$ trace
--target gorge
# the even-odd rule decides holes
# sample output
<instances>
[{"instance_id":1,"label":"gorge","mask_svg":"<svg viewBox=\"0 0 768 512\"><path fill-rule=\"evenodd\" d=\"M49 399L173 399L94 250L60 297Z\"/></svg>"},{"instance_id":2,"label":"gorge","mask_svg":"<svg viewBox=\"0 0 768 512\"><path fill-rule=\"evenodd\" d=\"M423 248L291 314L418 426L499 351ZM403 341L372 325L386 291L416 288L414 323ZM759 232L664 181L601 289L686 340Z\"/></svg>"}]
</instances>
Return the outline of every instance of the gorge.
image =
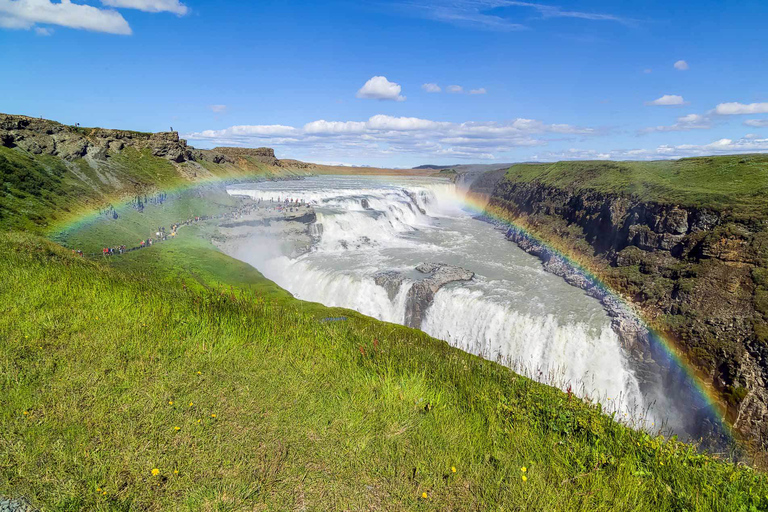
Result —
<instances>
[{"instance_id":1,"label":"gorge","mask_svg":"<svg viewBox=\"0 0 768 512\"><path fill-rule=\"evenodd\" d=\"M229 188L230 195L247 196L263 204L291 208L293 204L311 205L315 215L304 219L304 226L274 231L255 226L249 235L242 232L219 245L226 253L252 265L300 299L353 309L376 318L420 329L463 350L503 364L530 377L596 401L622 421L640 428L677 434L688 439L705 437L717 446L726 438L717 416L682 370L671 361L648 363L649 355L636 351L644 334L631 312L561 280L562 273L541 265L533 250L521 250L467 204L467 190L446 179L378 178L325 176L293 181L235 185ZM241 230L249 226L246 219L239 224Z\"/></svg>"}]
</instances>

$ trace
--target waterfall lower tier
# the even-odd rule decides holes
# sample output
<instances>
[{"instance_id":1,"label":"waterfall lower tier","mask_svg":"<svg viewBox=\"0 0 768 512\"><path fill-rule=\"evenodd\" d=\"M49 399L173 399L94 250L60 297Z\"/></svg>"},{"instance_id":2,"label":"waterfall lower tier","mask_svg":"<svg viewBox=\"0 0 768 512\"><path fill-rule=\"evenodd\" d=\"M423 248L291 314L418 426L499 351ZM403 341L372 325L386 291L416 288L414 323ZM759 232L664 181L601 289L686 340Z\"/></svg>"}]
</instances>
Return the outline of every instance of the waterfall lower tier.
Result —
<instances>
[{"instance_id":1,"label":"waterfall lower tier","mask_svg":"<svg viewBox=\"0 0 768 512\"><path fill-rule=\"evenodd\" d=\"M311 250L295 258L273 252L267 239L240 240L226 251L249 263L298 298L356 310L377 319L416 327L458 348L505 365L536 380L574 391L578 395L600 401L607 410L616 411L619 419L635 424L658 423L674 414L674 404L654 404L655 396L644 396L621 343L611 327L611 321L599 301L544 270L538 260L509 242L489 224L479 221L462 208L462 197L450 182L434 180L400 179L386 182L366 177L326 177L287 182L269 182L229 191L263 200L276 199L311 203L317 216L305 233L314 241ZM441 268L452 269L450 279L437 278Z\"/></svg>"}]
</instances>

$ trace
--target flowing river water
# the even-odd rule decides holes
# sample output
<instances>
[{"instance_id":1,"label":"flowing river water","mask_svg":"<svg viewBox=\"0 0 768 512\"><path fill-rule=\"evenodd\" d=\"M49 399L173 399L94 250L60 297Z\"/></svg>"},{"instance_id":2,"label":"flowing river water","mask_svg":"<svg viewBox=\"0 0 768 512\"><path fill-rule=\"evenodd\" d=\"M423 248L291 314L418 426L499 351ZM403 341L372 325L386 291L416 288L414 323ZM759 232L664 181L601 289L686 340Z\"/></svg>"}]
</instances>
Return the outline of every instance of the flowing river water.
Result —
<instances>
[{"instance_id":1,"label":"flowing river water","mask_svg":"<svg viewBox=\"0 0 768 512\"><path fill-rule=\"evenodd\" d=\"M405 324L409 305L407 294L413 282L425 277L414 269L422 262L451 264L476 273L472 281L452 282L439 289L422 317L420 329L463 350L506 365L537 380L595 399L629 423L649 425L661 415L650 398L644 397L620 343L600 302L543 269L539 260L506 240L503 234L465 209L461 193L452 182L434 179L345 176L325 176L292 181L265 182L230 187L229 193L266 201L290 198L313 204L317 219L310 228L314 241L309 251L296 257L261 239L232 248L231 255L258 268L264 275L300 299L353 309L378 319ZM405 279L395 292L376 283L376 276L383 271L396 271Z\"/></svg>"}]
</instances>

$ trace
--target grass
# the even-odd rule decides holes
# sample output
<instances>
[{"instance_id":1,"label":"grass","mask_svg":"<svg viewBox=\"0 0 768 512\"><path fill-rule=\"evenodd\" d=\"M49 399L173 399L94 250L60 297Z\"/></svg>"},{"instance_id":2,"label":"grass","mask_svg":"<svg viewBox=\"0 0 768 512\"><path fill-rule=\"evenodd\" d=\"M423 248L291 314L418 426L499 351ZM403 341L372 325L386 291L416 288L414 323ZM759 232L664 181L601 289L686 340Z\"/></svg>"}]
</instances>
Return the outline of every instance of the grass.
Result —
<instances>
[{"instance_id":1,"label":"grass","mask_svg":"<svg viewBox=\"0 0 768 512\"><path fill-rule=\"evenodd\" d=\"M0 230L0 239L0 496L25 496L44 510L504 510L720 510L749 512L768 509L768 482L764 473L695 452L695 447L628 429L596 406L453 348L418 331L374 320L356 313L295 300L248 265L229 258L210 245L214 230L205 223L182 228L177 239L118 257L90 260L73 256L69 250L30 233L48 233L87 212L131 196L190 185L198 178L215 176L227 180L281 176L285 171L260 166L246 169L205 163L200 167L174 166L149 154L126 150L95 169L82 160L70 163L0 147L4 192L0 197ZM100 216L59 233L55 240L91 253L106 245L134 244L160 227L196 215L215 215L236 207L240 201L213 185L173 193L164 204L150 204L142 212L119 205L117 221Z\"/></svg>"},{"instance_id":2,"label":"grass","mask_svg":"<svg viewBox=\"0 0 768 512\"><path fill-rule=\"evenodd\" d=\"M615 162L596 161L560 162L549 164L518 164L511 167L504 178L509 182L537 182L562 189L576 191L593 191L612 194L630 194L642 201L700 207L737 213L768 214L768 155L756 154L690 158L671 161L639 162L635 161Z\"/></svg>"},{"instance_id":3,"label":"grass","mask_svg":"<svg viewBox=\"0 0 768 512\"><path fill-rule=\"evenodd\" d=\"M148 148L141 151L128 147L99 163L79 159L69 162L47 155L33 155L19 150L0 146L0 229L13 229L45 234L57 233L70 223L98 209L106 209L136 197L152 196L161 191L189 189L211 180L223 183L295 176L295 171L244 162L238 165L203 162L194 165L188 162L175 165L165 159L153 156ZM205 205L198 204L197 209L204 209Z\"/></svg>"},{"instance_id":4,"label":"grass","mask_svg":"<svg viewBox=\"0 0 768 512\"><path fill-rule=\"evenodd\" d=\"M698 454L692 447L622 427L594 406L448 346L417 331L373 320L358 314L293 300L248 266L224 260L190 231L177 240L196 256L168 268L166 257L182 247L170 243L153 247L118 262L119 268L82 259L36 236L13 233L0 236L0 423L0 495L24 495L47 510L358 510L362 509L485 510L761 510L768 506L768 484L764 474ZM342 316L348 320L328 323L324 318Z\"/></svg>"}]
</instances>

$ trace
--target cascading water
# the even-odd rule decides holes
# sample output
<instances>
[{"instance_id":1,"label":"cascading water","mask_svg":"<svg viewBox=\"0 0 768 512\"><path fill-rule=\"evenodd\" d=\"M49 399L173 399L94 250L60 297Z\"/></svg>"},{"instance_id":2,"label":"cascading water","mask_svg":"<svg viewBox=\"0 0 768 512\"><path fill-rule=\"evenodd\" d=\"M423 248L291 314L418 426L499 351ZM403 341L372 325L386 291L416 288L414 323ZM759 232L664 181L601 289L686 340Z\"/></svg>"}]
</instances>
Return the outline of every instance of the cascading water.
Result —
<instances>
[{"instance_id":1,"label":"cascading water","mask_svg":"<svg viewBox=\"0 0 768 512\"><path fill-rule=\"evenodd\" d=\"M310 230L316 240L311 251L295 258L266 250L263 241L254 244L242 243L228 250L235 257L249 263L298 298L353 309L387 322L406 323L409 291L414 282L425 277L414 269L422 262L445 263L475 272L473 280L446 284L436 292L420 324L420 329L461 349L501 363L531 377L597 399L608 408L635 420L641 410L646 421L654 421L608 318L598 301L543 270L538 260L505 240L493 227L475 219L461 208L462 200L454 185L447 181L407 178L385 181L379 178L334 176L282 182L268 182L230 189L230 193L265 200L299 200L314 205L317 220ZM377 278L384 270L399 278L390 286L377 285Z\"/></svg>"}]
</instances>

